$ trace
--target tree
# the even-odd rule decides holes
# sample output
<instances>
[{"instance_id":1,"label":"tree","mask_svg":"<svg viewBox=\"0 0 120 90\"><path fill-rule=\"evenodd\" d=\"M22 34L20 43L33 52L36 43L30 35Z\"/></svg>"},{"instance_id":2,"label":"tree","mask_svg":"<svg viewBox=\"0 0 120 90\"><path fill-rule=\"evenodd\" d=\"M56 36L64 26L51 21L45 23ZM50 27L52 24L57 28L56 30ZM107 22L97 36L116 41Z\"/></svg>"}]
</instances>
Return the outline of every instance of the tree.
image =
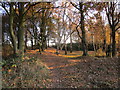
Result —
<instances>
[{"instance_id":1,"label":"tree","mask_svg":"<svg viewBox=\"0 0 120 90\"><path fill-rule=\"evenodd\" d=\"M12 40L13 46L14 54L17 54L17 48L16 37L14 33L13 27L14 17L14 12L13 5L15 4L11 3L10 4L10 33Z\"/></svg>"},{"instance_id":2,"label":"tree","mask_svg":"<svg viewBox=\"0 0 120 90\"><path fill-rule=\"evenodd\" d=\"M24 45L25 47L24 37L25 29L24 31L25 26L24 28L25 22L25 17L28 12L29 9L34 6L38 4L39 4L39 2L37 3L32 3L26 2L28 3L24 2L19 2L17 3L18 9L16 12L16 15L18 19L18 34L17 32L18 36L17 34L18 40L18 46L19 52L23 57L24 53Z\"/></svg>"},{"instance_id":3,"label":"tree","mask_svg":"<svg viewBox=\"0 0 120 90\"><path fill-rule=\"evenodd\" d=\"M80 24L79 22L82 33L82 38L81 36L82 42L83 56L87 56L88 55L87 44L86 37L86 33L84 23L84 17L85 19L84 15L85 9L84 11L85 7L85 3L81 2L80 2L77 4L76 4L72 2L71 3L78 11L79 9L80 17Z\"/></svg>"},{"instance_id":4,"label":"tree","mask_svg":"<svg viewBox=\"0 0 120 90\"><path fill-rule=\"evenodd\" d=\"M17 53L17 48L16 37L13 29L14 19L14 15L15 17L14 12L14 7L13 9L14 3L12 2L10 3L2 3L2 6L5 10L9 16L10 20L9 21L9 32L10 34L13 47L14 55L18 54ZM6 4L7 5L10 7L9 12L6 8Z\"/></svg>"},{"instance_id":5,"label":"tree","mask_svg":"<svg viewBox=\"0 0 120 90\"><path fill-rule=\"evenodd\" d=\"M6 12L10 17L10 30L9 28L11 37L14 50L14 53L18 52L17 51L16 36L15 36L13 28L14 24L12 23L17 22L15 24L17 25L15 27L17 28L18 26L17 34L18 44L18 48L19 52L18 53L22 55L24 54L24 45L25 47L24 42L24 27L25 17L28 11L31 7L36 5L37 4L39 3L32 3L32 4L28 2L13 2L15 3L11 2L11 3L6 2L2 2L2 6ZM15 22L14 18L17 19ZM10 10L6 9L9 8L10 8Z\"/></svg>"},{"instance_id":6,"label":"tree","mask_svg":"<svg viewBox=\"0 0 120 90\"><path fill-rule=\"evenodd\" d=\"M26 4L22 2L18 2L18 8L19 16L18 14L19 19L18 23L19 21L18 32L18 46L19 52L22 56L24 53L24 18L25 14L24 9L25 11L24 4Z\"/></svg>"},{"instance_id":7,"label":"tree","mask_svg":"<svg viewBox=\"0 0 120 90\"><path fill-rule=\"evenodd\" d=\"M105 7L106 11L106 14L108 19L109 25L111 29L111 33L112 45L112 56L113 58L116 54L116 42L115 38L116 34L116 31L119 30L120 26L119 23L120 17L119 19L120 15L120 11L119 13L116 8L117 8L116 5L117 7L117 3L115 2L108 2L107 5L106 9Z\"/></svg>"}]
</instances>

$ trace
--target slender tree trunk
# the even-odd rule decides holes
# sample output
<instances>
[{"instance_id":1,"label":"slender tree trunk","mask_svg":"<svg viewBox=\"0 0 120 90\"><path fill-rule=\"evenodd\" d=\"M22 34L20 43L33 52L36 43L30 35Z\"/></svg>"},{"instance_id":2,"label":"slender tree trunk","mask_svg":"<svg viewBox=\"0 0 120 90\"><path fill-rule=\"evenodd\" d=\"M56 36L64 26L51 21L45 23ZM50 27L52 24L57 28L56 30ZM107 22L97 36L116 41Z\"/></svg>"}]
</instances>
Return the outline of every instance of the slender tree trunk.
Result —
<instances>
[{"instance_id":1,"label":"slender tree trunk","mask_svg":"<svg viewBox=\"0 0 120 90\"><path fill-rule=\"evenodd\" d=\"M25 50L24 50L26 53L27 45L27 29L25 32Z\"/></svg>"},{"instance_id":2,"label":"slender tree trunk","mask_svg":"<svg viewBox=\"0 0 120 90\"><path fill-rule=\"evenodd\" d=\"M36 31L34 25L32 25L34 36L34 44L36 47L37 43L37 32L36 34L37 29ZM33 20L33 22L34 22L34 21Z\"/></svg>"},{"instance_id":3,"label":"slender tree trunk","mask_svg":"<svg viewBox=\"0 0 120 90\"><path fill-rule=\"evenodd\" d=\"M42 54L41 49L42 51L41 47L41 43L42 42L38 41L39 49L40 54Z\"/></svg>"},{"instance_id":4,"label":"slender tree trunk","mask_svg":"<svg viewBox=\"0 0 120 90\"><path fill-rule=\"evenodd\" d=\"M118 41L118 50L117 48L118 52L118 57L120 57L120 46L119 48L120 43L120 39ZM119 31L118 35L119 34L118 38L120 38L120 33Z\"/></svg>"},{"instance_id":5,"label":"slender tree trunk","mask_svg":"<svg viewBox=\"0 0 120 90\"><path fill-rule=\"evenodd\" d=\"M4 36L5 37L4 35L4 31L2 31L2 44L4 44L5 40Z\"/></svg>"},{"instance_id":6,"label":"slender tree trunk","mask_svg":"<svg viewBox=\"0 0 120 90\"><path fill-rule=\"evenodd\" d=\"M32 51L34 49L33 46L33 39L31 35L31 43Z\"/></svg>"},{"instance_id":7,"label":"slender tree trunk","mask_svg":"<svg viewBox=\"0 0 120 90\"><path fill-rule=\"evenodd\" d=\"M70 53L72 53L73 52L72 47L72 38L70 41Z\"/></svg>"},{"instance_id":8,"label":"slender tree trunk","mask_svg":"<svg viewBox=\"0 0 120 90\"><path fill-rule=\"evenodd\" d=\"M31 19L32 23L31 22L33 31L34 37L34 44L36 48L37 44L37 27L36 29L35 25L34 12L34 5L32 8L32 15Z\"/></svg>"},{"instance_id":9,"label":"slender tree trunk","mask_svg":"<svg viewBox=\"0 0 120 90\"><path fill-rule=\"evenodd\" d=\"M113 58L116 54L116 47L115 34L115 30L113 28L112 33L112 56Z\"/></svg>"},{"instance_id":10,"label":"slender tree trunk","mask_svg":"<svg viewBox=\"0 0 120 90\"><path fill-rule=\"evenodd\" d=\"M47 40L48 42L47 47L50 47L49 42L49 36Z\"/></svg>"},{"instance_id":11,"label":"slender tree trunk","mask_svg":"<svg viewBox=\"0 0 120 90\"><path fill-rule=\"evenodd\" d=\"M13 46L14 54L17 54L17 46L16 39L13 28L14 15L13 3L10 3L10 27L9 31L10 29L10 34L12 41Z\"/></svg>"},{"instance_id":12,"label":"slender tree trunk","mask_svg":"<svg viewBox=\"0 0 120 90\"><path fill-rule=\"evenodd\" d=\"M96 50L97 52L96 48L95 43L94 33L92 36L92 42L94 51L94 55L96 55Z\"/></svg>"},{"instance_id":13,"label":"slender tree trunk","mask_svg":"<svg viewBox=\"0 0 120 90\"><path fill-rule=\"evenodd\" d=\"M57 45L56 53L58 56L59 52L59 42L57 42L57 43L56 47Z\"/></svg>"},{"instance_id":14,"label":"slender tree trunk","mask_svg":"<svg viewBox=\"0 0 120 90\"><path fill-rule=\"evenodd\" d=\"M45 49L49 48L48 47L47 44L47 40L45 38Z\"/></svg>"},{"instance_id":15,"label":"slender tree trunk","mask_svg":"<svg viewBox=\"0 0 120 90\"><path fill-rule=\"evenodd\" d=\"M72 32L70 22L69 20L69 24L70 34L70 53L72 53L72 33L71 35Z\"/></svg>"},{"instance_id":16,"label":"slender tree trunk","mask_svg":"<svg viewBox=\"0 0 120 90\"><path fill-rule=\"evenodd\" d=\"M78 43L77 47L77 51L80 51L81 49L81 39L79 38L77 38L77 43Z\"/></svg>"},{"instance_id":17,"label":"slender tree trunk","mask_svg":"<svg viewBox=\"0 0 120 90\"><path fill-rule=\"evenodd\" d=\"M106 38L104 38L103 49L104 53L106 50Z\"/></svg>"},{"instance_id":18,"label":"slender tree trunk","mask_svg":"<svg viewBox=\"0 0 120 90\"><path fill-rule=\"evenodd\" d=\"M82 36L82 46L83 52L83 56L87 56L88 54L87 45L86 38L86 34L84 24L84 17L83 4L82 2L78 3L80 4L80 8L81 18L81 23L80 21L81 26Z\"/></svg>"},{"instance_id":19,"label":"slender tree trunk","mask_svg":"<svg viewBox=\"0 0 120 90\"><path fill-rule=\"evenodd\" d=\"M112 32L110 35L110 40L109 51L109 55L108 56L112 57Z\"/></svg>"},{"instance_id":20,"label":"slender tree trunk","mask_svg":"<svg viewBox=\"0 0 120 90\"><path fill-rule=\"evenodd\" d=\"M65 18L66 8L65 9L64 7L63 16L63 23L64 35L63 33L64 37L64 43L65 47L64 45L65 49L65 55L67 55L67 51L66 38L66 34L65 30L66 32L65 23ZM66 7L66 3L65 2L65 7Z\"/></svg>"},{"instance_id":21,"label":"slender tree trunk","mask_svg":"<svg viewBox=\"0 0 120 90\"><path fill-rule=\"evenodd\" d=\"M64 45L65 49L65 55L67 55L67 47L65 39L66 34L64 34L64 41L65 47ZM64 33L65 33L65 32L64 31Z\"/></svg>"},{"instance_id":22,"label":"slender tree trunk","mask_svg":"<svg viewBox=\"0 0 120 90\"><path fill-rule=\"evenodd\" d=\"M72 40L71 29L70 32L70 53L72 53Z\"/></svg>"},{"instance_id":23,"label":"slender tree trunk","mask_svg":"<svg viewBox=\"0 0 120 90\"><path fill-rule=\"evenodd\" d=\"M65 55L67 55L67 44L65 44Z\"/></svg>"}]
</instances>

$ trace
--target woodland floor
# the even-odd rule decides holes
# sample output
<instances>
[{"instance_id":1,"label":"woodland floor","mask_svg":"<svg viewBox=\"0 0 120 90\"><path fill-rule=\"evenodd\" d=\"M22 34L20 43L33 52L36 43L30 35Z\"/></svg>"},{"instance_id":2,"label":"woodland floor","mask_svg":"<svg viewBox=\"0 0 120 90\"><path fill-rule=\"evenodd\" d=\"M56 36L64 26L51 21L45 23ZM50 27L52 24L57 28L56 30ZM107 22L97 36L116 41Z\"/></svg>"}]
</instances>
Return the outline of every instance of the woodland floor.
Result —
<instances>
[{"instance_id":1,"label":"woodland floor","mask_svg":"<svg viewBox=\"0 0 120 90\"><path fill-rule=\"evenodd\" d=\"M38 51L39 50L28 50L26 53L26 57L30 58L35 57L37 58L37 62L42 62L43 66L44 64L46 68L47 67L49 73L47 81L44 80L44 82L49 82L44 84L46 85L42 87L43 86L37 85L33 87L50 88L116 88L120 87L118 85L119 78L120 79L118 75L119 64L118 61L120 58L118 57L114 58L110 58L102 57L101 58L89 56L85 57L81 56L80 51L73 52L72 54L68 53L68 55L64 55L64 53L65 52L61 51L61 54L57 55L55 53L55 49L48 48L48 49L43 52L41 56ZM39 68L38 67L37 72L39 72ZM33 69L35 68L37 67L33 67ZM41 84L39 83L37 82L37 84ZM42 71L43 73L44 71L44 70ZM31 82L34 83L34 81ZM91 51L90 53L92 53ZM41 74L41 70L40 73Z\"/></svg>"},{"instance_id":2,"label":"woodland floor","mask_svg":"<svg viewBox=\"0 0 120 90\"><path fill-rule=\"evenodd\" d=\"M82 57L76 58L80 55L76 52L71 54L69 52L68 55L63 55L63 52L61 51L62 54L58 55L55 54L55 49L50 49L50 48L44 51L42 55L38 55L38 53L37 52L38 59L39 57L46 66L47 66L50 71L50 83L45 87L52 88L76 88L80 87L87 88L95 88L99 87L110 88L108 87L113 88L118 87L118 58L105 58L89 57L91 56L85 57L80 56ZM36 53L35 54L36 56Z\"/></svg>"}]
</instances>

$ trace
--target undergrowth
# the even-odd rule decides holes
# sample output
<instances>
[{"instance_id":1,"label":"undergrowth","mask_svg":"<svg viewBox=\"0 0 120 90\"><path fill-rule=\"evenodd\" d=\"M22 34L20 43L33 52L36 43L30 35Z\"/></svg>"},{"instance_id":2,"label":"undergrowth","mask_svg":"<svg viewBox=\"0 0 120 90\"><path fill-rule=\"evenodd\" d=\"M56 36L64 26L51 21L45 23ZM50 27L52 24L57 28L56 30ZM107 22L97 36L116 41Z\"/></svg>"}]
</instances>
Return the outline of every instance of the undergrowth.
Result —
<instances>
[{"instance_id":1,"label":"undergrowth","mask_svg":"<svg viewBox=\"0 0 120 90\"><path fill-rule=\"evenodd\" d=\"M2 87L5 88L46 88L46 85L49 81L49 72L46 66L42 63L40 59L38 59L35 57L30 58L26 56L22 61L20 58L21 57L16 57L12 58L14 57L7 59L3 59L1 63L2 65Z\"/></svg>"}]
</instances>

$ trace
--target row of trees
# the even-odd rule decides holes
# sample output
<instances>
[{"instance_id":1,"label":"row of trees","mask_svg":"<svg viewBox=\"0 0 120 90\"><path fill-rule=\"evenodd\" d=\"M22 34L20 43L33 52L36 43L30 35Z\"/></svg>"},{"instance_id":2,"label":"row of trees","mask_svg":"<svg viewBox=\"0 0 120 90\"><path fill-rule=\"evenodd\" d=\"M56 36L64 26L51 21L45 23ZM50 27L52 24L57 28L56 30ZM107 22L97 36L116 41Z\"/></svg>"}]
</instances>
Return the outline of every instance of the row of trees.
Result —
<instances>
[{"instance_id":1,"label":"row of trees","mask_svg":"<svg viewBox=\"0 0 120 90\"><path fill-rule=\"evenodd\" d=\"M3 22L6 22L6 23L3 24L4 30L7 28L8 28L8 33L10 37L10 41L12 42L14 53L15 54L19 53L19 54L23 55L24 54L24 50L26 47L24 46L27 46L27 39L28 31L31 36L32 41L33 43L33 37L35 41L35 46L37 43L39 44L41 49L43 50L45 45L44 45L46 40L45 35L46 31L45 27L46 28L49 21L45 21L51 18L49 18L50 11L48 11L52 5L49 3L34 3L30 4L32 3L18 2L14 2L8 3L10 2L4 2L6 3L3 2L1 6L3 7L7 14L3 16ZM40 31L38 31L37 24L39 24L40 30ZM10 20L7 22L6 21L4 18L8 18ZM9 24L8 25L8 26L5 25ZM4 38L4 33L3 36ZM39 34L37 33L39 32Z\"/></svg>"},{"instance_id":2,"label":"row of trees","mask_svg":"<svg viewBox=\"0 0 120 90\"><path fill-rule=\"evenodd\" d=\"M45 50L51 41L54 41L57 47L56 51L57 55L59 53L59 49L65 48L65 54L67 54L67 43L69 39L70 41L70 52L72 52L72 43L76 41L80 43L82 43L83 56L87 56L88 54L88 43L92 43L94 47L94 50L97 50L97 40L99 44L101 38L103 45L105 51L107 51L107 47L109 44L113 44L111 46L112 56L116 56L116 32L119 32L120 24L119 22L120 12L118 12L117 7L118 3L116 2L96 2L65 2L59 3L58 7L58 3L42 2L31 3L27 2L10 2L12 3L6 2L2 2L1 5L5 12L6 11L5 15L3 15L3 40L4 42L6 36L9 36L13 46L14 54L18 53L22 55L24 54L24 49L27 49L27 45L29 40L30 42L33 50L34 46L38 46L40 53ZM107 31L108 27L111 31L110 32L110 39L111 43L107 44L107 38L106 33L108 33ZM92 39L92 42L89 41ZM104 19L107 18L108 20ZM109 23L104 23L107 22Z\"/></svg>"}]
</instances>

